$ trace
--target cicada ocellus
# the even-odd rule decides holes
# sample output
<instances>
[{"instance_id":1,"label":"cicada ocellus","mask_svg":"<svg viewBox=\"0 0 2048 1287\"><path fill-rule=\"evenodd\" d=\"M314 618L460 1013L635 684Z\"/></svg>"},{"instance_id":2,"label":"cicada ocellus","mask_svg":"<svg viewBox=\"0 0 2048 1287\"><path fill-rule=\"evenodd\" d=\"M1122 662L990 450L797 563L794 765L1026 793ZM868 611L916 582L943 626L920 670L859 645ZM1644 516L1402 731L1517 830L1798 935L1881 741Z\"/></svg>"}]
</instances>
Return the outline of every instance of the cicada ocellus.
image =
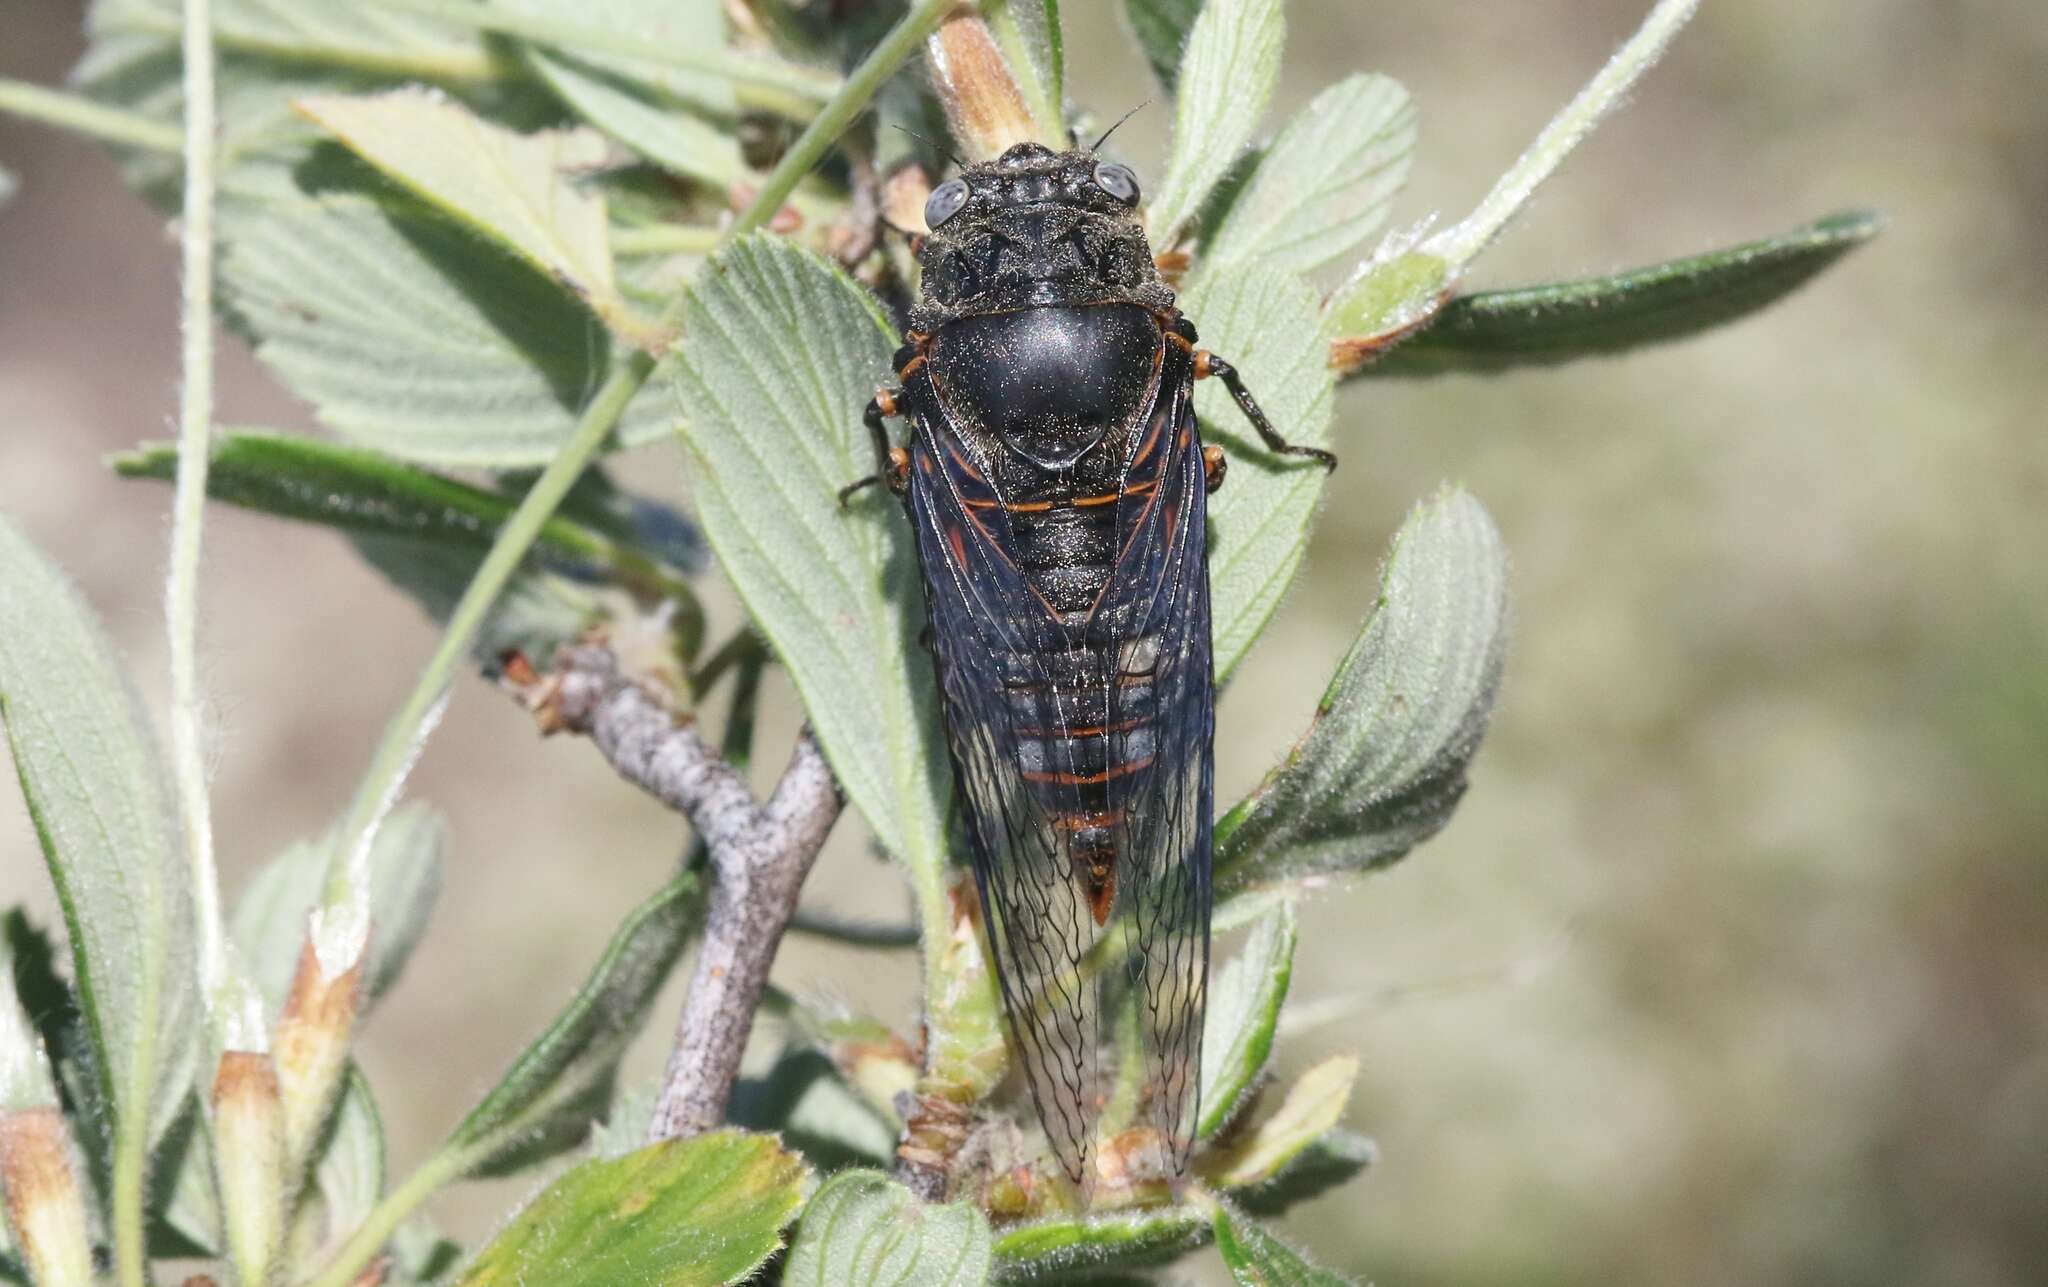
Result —
<instances>
[{"instance_id":1,"label":"cicada ocellus","mask_svg":"<svg viewBox=\"0 0 2048 1287\"><path fill-rule=\"evenodd\" d=\"M1090 1192L1116 1028L1135 1034L1137 1097L1128 1126L1153 1129L1166 1178L1185 1175L1196 1121L1209 953L1214 697L1206 552L1206 497L1224 478L1221 448L1204 447L1191 400L1195 381L1219 377L1270 449L1335 465L1328 453L1290 445L1273 429L1228 362L1203 350L1158 271L1137 214L1140 190L1132 171L1082 148L1062 153L1022 143L936 187L925 209L922 293L894 364L899 386L880 390L865 412L876 452L877 480L903 499L914 530L949 748L1009 1024L1041 1121L1064 1171ZM903 415L911 425L906 447L891 446L884 420Z\"/></svg>"}]
</instances>

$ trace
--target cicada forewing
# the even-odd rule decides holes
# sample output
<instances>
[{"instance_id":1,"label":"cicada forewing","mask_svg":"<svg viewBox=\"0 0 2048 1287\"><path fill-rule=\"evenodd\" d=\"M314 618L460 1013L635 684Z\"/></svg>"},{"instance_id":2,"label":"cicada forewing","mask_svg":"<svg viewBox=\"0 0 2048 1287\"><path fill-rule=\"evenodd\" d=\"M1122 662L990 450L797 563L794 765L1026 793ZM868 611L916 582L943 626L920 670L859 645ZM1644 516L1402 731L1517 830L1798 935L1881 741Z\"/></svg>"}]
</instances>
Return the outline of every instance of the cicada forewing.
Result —
<instances>
[{"instance_id":1,"label":"cicada forewing","mask_svg":"<svg viewBox=\"0 0 2048 1287\"><path fill-rule=\"evenodd\" d=\"M1122 452L1121 485L1112 495L1067 502L1115 505L1113 557L1087 610L1060 612L1016 560L1016 530L1045 504L1013 505L988 481L996 476L925 379L905 385L912 418L908 502L927 593L931 644L986 924L1017 1052L1052 1147L1069 1177L1091 1192L1116 1008L1133 1008L1141 1063L1136 1115L1156 1130L1167 1176L1186 1174L1197 1108L1209 946L1213 701L1203 464L1185 351L1167 347L1140 418L1104 439Z\"/></svg>"}]
</instances>

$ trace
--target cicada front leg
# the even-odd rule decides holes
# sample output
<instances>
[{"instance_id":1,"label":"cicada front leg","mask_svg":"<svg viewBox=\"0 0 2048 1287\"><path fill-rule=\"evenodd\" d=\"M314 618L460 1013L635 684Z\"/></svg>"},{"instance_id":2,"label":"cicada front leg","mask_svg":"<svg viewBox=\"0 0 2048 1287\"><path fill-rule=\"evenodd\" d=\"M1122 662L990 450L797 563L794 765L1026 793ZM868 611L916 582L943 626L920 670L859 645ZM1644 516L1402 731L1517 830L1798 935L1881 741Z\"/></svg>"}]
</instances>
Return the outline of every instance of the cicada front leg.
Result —
<instances>
[{"instance_id":1,"label":"cicada front leg","mask_svg":"<svg viewBox=\"0 0 2048 1287\"><path fill-rule=\"evenodd\" d=\"M870 433L875 455L875 472L839 490L838 496L841 506L848 504L854 496L867 487L884 483L893 494L900 496L907 490L909 458L906 450L891 444L884 420L899 415L902 390L883 388L868 403L864 413L864 422Z\"/></svg>"}]
</instances>

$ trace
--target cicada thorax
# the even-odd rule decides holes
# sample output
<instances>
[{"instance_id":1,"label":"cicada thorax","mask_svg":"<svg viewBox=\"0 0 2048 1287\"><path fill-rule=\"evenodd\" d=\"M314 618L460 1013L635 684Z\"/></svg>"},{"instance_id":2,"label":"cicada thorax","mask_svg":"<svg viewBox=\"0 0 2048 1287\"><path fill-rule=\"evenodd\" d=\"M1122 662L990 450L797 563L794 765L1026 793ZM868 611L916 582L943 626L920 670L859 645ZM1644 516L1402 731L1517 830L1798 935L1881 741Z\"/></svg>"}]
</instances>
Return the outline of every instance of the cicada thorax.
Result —
<instances>
[{"instance_id":1,"label":"cicada thorax","mask_svg":"<svg viewBox=\"0 0 2048 1287\"><path fill-rule=\"evenodd\" d=\"M1161 316L1133 303L1038 308L961 318L933 334L907 398L932 410L932 449L951 454L965 521L979 526L987 545L1003 550L1032 591L1031 602L1007 604L1017 648L992 659L1001 691L984 695L1007 710L1017 775L1048 822L1098 927L1107 923L1117 902L1119 841L1126 819L1120 782L1150 767L1156 754L1154 672L1159 648L1136 617L1143 604L1112 592L1113 574L1159 485L1167 427L1159 393L1170 373L1184 379L1185 354L1167 342Z\"/></svg>"}]
</instances>

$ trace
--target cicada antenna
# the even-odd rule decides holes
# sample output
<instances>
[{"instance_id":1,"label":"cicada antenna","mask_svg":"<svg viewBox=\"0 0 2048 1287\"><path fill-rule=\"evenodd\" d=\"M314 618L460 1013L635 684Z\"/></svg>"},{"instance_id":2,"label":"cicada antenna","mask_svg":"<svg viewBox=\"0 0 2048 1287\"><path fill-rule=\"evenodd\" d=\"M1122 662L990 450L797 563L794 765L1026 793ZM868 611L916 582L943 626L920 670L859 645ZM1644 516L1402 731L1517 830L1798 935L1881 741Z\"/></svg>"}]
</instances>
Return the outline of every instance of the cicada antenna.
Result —
<instances>
[{"instance_id":1,"label":"cicada antenna","mask_svg":"<svg viewBox=\"0 0 2048 1287\"><path fill-rule=\"evenodd\" d=\"M1125 113L1098 137L1088 150L1094 152L1100 149L1104 142L1135 115L1144 108L1150 105L1151 99L1147 99L1132 108Z\"/></svg>"},{"instance_id":2,"label":"cicada antenna","mask_svg":"<svg viewBox=\"0 0 2048 1287\"><path fill-rule=\"evenodd\" d=\"M901 124L892 123L892 127L903 133L922 142L939 154L946 157L962 169L967 168L968 163L960 158L944 145L926 135Z\"/></svg>"}]
</instances>

